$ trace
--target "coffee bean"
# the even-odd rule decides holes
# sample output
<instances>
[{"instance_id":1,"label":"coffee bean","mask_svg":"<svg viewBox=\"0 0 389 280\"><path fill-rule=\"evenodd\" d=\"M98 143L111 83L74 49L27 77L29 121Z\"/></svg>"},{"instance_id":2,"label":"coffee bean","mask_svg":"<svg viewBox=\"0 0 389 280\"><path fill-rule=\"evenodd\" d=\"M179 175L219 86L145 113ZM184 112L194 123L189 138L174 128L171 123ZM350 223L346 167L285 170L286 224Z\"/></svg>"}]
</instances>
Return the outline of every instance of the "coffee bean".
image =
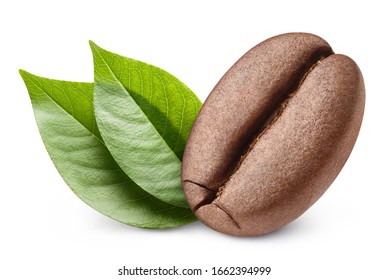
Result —
<instances>
[{"instance_id":1,"label":"coffee bean","mask_svg":"<svg viewBox=\"0 0 389 280\"><path fill-rule=\"evenodd\" d=\"M270 38L251 49L232 66L215 87L204 104L195 122L188 140L183 158L182 177L184 192L192 210L201 221L217 231L238 236L252 236L271 232L293 221L308 209L326 190L343 167L355 143L363 117L365 94L363 79L358 66L347 56L334 54L327 42L315 35L304 33L289 33Z\"/></svg>"}]
</instances>

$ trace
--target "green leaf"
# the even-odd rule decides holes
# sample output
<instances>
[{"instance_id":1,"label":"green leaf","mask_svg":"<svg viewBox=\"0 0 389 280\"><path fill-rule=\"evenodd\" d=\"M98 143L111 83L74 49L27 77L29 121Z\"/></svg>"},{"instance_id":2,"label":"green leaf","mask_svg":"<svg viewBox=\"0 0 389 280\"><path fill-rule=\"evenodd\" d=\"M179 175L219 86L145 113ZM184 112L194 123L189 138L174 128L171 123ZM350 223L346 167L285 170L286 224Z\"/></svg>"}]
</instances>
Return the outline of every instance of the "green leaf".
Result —
<instances>
[{"instance_id":1,"label":"green leaf","mask_svg":"<svg viewBox=\"0 0 389 280\"><path fill-rule=\"evenodd\" d=\"M36 76L24 71L19 71L27 87L32 103L36 119L43 141L50 156L59 172L71 189L86 203L103 214L123 223L137 227L152 228L168 228L175 227L196 221L190 210L170 205L155 198L134 183L119 167L104 144L96 125L93 107L93 84L69 82L48 79Z\"/></svg>"},{"instance_id":2,"label":"green leaf","mask_svg":"<svg viewBox=\"0 0 389 280\"><path fill-rule=\"evenodd\" d=\"M191 128L201 105L200 101L192 91L175 77L163 70L154 66L109 52L90 42L94 59L95 75L95 108L97 123L103 138L109 150L117 162L130 178L149 193L163 201L177 206L188 207L181 185L181 160L185 144Z\"/></svg>"}]
</instances>

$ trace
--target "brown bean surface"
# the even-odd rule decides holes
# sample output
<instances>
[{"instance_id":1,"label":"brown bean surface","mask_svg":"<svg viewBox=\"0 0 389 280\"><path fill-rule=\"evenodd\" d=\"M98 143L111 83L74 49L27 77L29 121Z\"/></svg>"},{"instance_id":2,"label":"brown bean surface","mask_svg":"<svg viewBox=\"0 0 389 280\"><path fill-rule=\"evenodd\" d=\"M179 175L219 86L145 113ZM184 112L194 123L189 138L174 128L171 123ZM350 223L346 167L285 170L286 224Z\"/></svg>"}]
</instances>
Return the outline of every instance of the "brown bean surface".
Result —
<instances>
[{"instance_id":1,"label":"brown bean surface","mask_svg":"<svg viewBox=\"0 0 389 280\"><path fill-rule=\"evenodd\" d=\"M201 221L215 230L229 234L244 236L258 235L273 231L293 221L308 209L325 191L336 177L345 163L355 143L363 117L365 94L362 75L354 61L343 55L334 54L327 42L315 35L304 33L288 33L271 38L255 46L234 64L214 88L204 104L195 122L188 140L183 158L182 177L184 192L191 208Z\"/></svg>"}]
</instances>

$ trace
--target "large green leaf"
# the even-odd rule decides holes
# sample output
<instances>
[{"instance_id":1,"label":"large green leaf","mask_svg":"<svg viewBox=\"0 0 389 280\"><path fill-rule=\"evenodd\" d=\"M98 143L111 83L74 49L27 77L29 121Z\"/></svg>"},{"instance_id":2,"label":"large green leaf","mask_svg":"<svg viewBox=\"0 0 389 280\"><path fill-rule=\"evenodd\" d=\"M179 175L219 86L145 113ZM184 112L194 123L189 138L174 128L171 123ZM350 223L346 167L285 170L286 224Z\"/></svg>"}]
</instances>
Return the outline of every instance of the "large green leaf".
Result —
<instances>
[{"instance_id":1,"label":"large green leaf","mask_svg":"<svg viewBox=\"0 0 389 280\"><path fill-rule=\"evenodd\" d=\"M117 162L130 178L150 194L166 202L177 206L188 207L186 200L183 194L180 177L181 171L181 160L186 141L201 104L195 94L186 86L176 78L160 68L106 51L91 42L91 47L94 59L95 75L95 108L97 123L103 138L109 150Z\"/></svg>"},{"instance_id":2,"label":"large green leaf","mask_svg":"<svg viewBox=\"0 0 389 280\"><path fill-rule=\"evenodd\" d=\"M170 205L155 198L134 183L119 167L104 144L96 125L93 108L93 84L69 82L48 79L36 76L21 70L20 73L26 84L32 103L36 119L42 138L50 156L59 172L71 189L85 202L98 211L120 222L134 226L148 228L167 228L179 226L192 222L195 218L190 210Z\"/></svg>"}]
</instances>

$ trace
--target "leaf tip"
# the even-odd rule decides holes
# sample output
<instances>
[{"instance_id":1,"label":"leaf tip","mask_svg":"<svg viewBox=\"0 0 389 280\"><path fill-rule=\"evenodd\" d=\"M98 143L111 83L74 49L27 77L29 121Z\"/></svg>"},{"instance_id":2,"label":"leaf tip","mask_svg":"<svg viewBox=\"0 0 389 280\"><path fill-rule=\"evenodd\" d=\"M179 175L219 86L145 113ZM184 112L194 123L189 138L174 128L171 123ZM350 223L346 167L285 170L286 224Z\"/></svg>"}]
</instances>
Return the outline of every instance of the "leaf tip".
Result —
<instances>
[{"instance_id":1,"label":"leaf tip","mask_svg":"<svg viewBox=\"0 0 389 280\"><path fill-rule=\"evenodd\" d=\"M96 43L91 40L89 40L89 44L91 49L93 53L100 50L101 49Z\"/></svg>"},{"instance_id":2,"label":"leaf tip","mask_svg":"<svg viewBox=\"0 0 389 280\"><path fill-rule=\"evenodd\" d=\"M19 69L19 73L23 80L26 80L29 76L33 75L32 74L22 69Z\"/></svg>"},{"instance_id":3,"label":"leaf tip","mask_svg":"<svg viewBox=\"0 0 389 280\"><path fill-rule=\"evenodd\" d=\"M94 47L97 45L91 40L89 40L89 43L90 47Z\"/></svg>"},{"instance_id":4,"label":"leaf tip","mask_svg":"<svg viewBox=\"0 0 389 280\"><path fill-rule=\"evenodd\" d=\"M28 74L28 72L22 69L19 69L18 71L21 76Z\"/></svg>"}]
</instances>

